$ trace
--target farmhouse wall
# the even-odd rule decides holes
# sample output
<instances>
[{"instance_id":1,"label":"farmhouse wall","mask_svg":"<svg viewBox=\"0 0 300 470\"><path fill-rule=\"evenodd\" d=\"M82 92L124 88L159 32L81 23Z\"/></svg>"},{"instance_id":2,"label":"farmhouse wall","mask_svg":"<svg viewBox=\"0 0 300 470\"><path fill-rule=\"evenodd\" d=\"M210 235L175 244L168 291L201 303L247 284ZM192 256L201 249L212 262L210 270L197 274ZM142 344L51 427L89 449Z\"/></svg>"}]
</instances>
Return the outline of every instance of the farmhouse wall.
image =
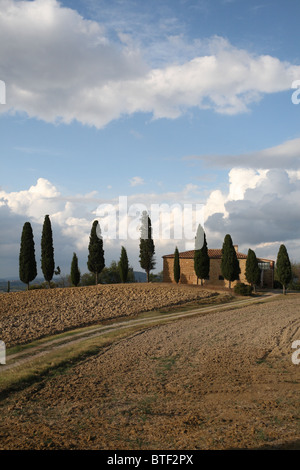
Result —
<instances>
[{"instance_id":1,"label":"farmhouse wall","mask_svg":"<svg viewBox=\"0 0 300 470\"><path fill-rule=\"evenodd\" d=\"M209 278L203 281L204 285L214 285L218 287L229 287L229 282L222 278L221 267L221 258L210 258L210 269ZM180 258L180 284L192 284L197 285L197 277L194 270L194 258ZM174 268L174 257L163 257L163 282L170 282L174 283L174 276L173 272ZM238 259L241 272L238 280L231 283L232 288L239 282L248 284L245 274L246 264L246 259ZM273 287L273 268L268 270L264 270L262 279L264 287ZM200 285L200 280L198 282Z\"/></svg>"}]
</instances>

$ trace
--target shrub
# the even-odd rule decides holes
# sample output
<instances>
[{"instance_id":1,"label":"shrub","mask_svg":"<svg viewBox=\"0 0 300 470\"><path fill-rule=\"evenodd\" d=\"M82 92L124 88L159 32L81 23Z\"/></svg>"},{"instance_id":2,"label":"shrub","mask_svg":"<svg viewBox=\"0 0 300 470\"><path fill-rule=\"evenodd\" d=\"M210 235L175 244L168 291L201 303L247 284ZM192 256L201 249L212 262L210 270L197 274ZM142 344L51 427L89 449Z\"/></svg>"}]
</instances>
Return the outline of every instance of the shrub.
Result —
<instances>
[{"instance_id":1,"label":"shrub","mask_svg":"<svg viewBox=\"0 0 300 470\"><path fill-rule=\"evenodd\" d=\"M42 284L33 284L29 286L29 290L43 289L44 287L43 288Z\"/></svg>"},{"instance_id":2,"label":"shrub","mask_svg":"<svg viewBox=\"0 0 300 470\"><path fill-rule=\"evenodd\" d=\"M292 282L288 285L288 288L291 290L295 290L299 291L300 290L300 286L299 281L297 282L294 281Z\"/></svg>"},{"instance_id":3,"label":"shrub","mask_svg":"<svg viewBox=\"0 0 300 470\"><path fill-rule=\"evenodd\" d=\"M51 281L50 282L50 287L48 282L43 282L39 284L38 283L30 285L29 288L29 290L45 289L52 288L57 288L58 286L55 282Z\"/></svg>"},{"instance_id":4,"label":"shrub","mask_svg":"<svg viewBox=\"0 0 300 470\"><path fill-rule=\"evenodd\" d=\"M248 296L246 295L251 295L253 290L252 286L244 283L237 283L234 288L234 292L239 295L243 295Z\"/></svg>"}]
</instances>

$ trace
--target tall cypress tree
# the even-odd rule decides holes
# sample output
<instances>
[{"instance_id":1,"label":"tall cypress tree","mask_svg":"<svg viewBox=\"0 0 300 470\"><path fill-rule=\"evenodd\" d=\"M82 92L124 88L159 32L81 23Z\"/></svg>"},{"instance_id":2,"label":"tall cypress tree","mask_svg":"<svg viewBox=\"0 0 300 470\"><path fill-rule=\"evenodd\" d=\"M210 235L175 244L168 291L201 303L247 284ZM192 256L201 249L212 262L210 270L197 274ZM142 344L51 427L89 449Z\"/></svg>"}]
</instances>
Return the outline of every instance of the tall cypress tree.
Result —
<instances>
[{"instance_id":1,"label":"tall cypress tree","mask_svg":"<svg viewBox=\"0 0 300 470\"><path fill-rule=\"evenodd\" d=\"M104 252L103 245L103 239L102 239L100 226L97 220L95 220L92 226L90 235L90 239L88 249L89 254L88 255L88 259L87 266L90 272L95 273L95 280L96 286L98 283L98 276L101 272L105 266Z\"/></svg>"},{"instance_id":2,"label":"tall cypress tree","mask_svg":"<svg viewBox=\"0 0 300 470\"><path fill-rule=\"evenodd\" d=\"M290 261L288 253L286 247L282 244L279 249L278 256L277 254L276 269L278 279L281 283L283 287L283 294L285 295L286 293L286 289L289 283L292 279L292 270Z\"/></svg>"},{"instance_id":3,"label":"tall cypress tree","mask_svg":"<svg viewBox=\"0 0 300 470\"><path fill-rule=\"evenodd\" d=\"M49 287L51 287L50 283L53 277L55 267L54 260L54 253L52 231L51 222L49 216L50 215L46 215L44 221L42 232L41 247L41 266L42 270L45 280L49 283Z\"/></svg>"},{"instance_id":4,"label":"tall cypress tree","mask_svg":"<svg viewBox=\"0 0 300 470\"><path fill-rule=\"evenodd\" d=\"M256 286L259 285L261 272L259 267L257 258L255 252L249 248L246 262L246 266L245 275L247 280L251 285L253 287L254 293L256 290Z\"/></svg>"},{"instance_id":5,"label":"tall cypress tree","mask_svg":"<svg viewBox=\"0 0 300 470\"><path fill-rule=\"evenodd\" d=\"M122 283L126 283L128 276L129 269L129 265L127 253L125 248L122 245L120 259L118 265L121 281Z\"/></svg>"},{"instance_id":6,"label":"tall cypress tree","mask_svg":"<svg viewBox=\"0 0 300 470\"><path fill-rule=\"evenodd\" d=\"M177 246L174 253L174 268L173 266L174 278L175 281L178 285L180 278L180 267L179 252Z\"/></svg>"},{"instance_id":7,"label":"tall cypress tree","mask_svg":"<svg viewBox=\"0 0 300 470\"><path fill-rule=\"evenodd\" d=\"M78 265L78 259L76 253L73 253L73 256L71 266L71 273L70 273L72 285L73 284L76 288L80 282L81 274Z\"/></svg>"},{"instance_id":8,"label":"tall cypress tree","mask_svg":"<svg viewBox=\"0 0 300 470\"><path fill-rule=\"evenodd\" d=\"M224 239L222 250L221 267L221 271L224 278L229 281L229 288L231 288L231 282L239 279L240 269L235 249L233 245L231 235L227 234Z\"/></svg>"},{"instance_id":9,"label":"tall cypress tree","mask_svg":"<svg viewBox=\"0 0 300 470\"><path fill-rule=\"evenodd\" d=\"M146 211L144 211L142 215L141 221L141 225L140 232L141 230L140 247L140 266L146 271L147 277L147 282L149 282L149 277L150 271L154 269L155 265L154 255L155 249L154 243L152 237L152 232L151 221Z\"/></svg>"},{"instance_id":10,"label":"tall cypress tree","mask_svg":"<svg viewBox=\"0 0 300 470\"><path fill-rule=\"evenodd\" d=\"M19 277L22 282L26 284L29 290L29 283L34 280L37 275L37 268L35 254L35 250L33 234L32 228L30 223L26 222L23 227L21 238L20 252L19 257Z\"/></svg>"},{"instance_id":11,"label":"tall cypress tree","mask_svg":"<svg viewBox=\"0 0 300 470\"><path fill-rule=\"evenodd\" d=\"M203 280L208 278L209 274L210 266L210 258L209 258L207 245L205 233L200 224L198 227L197 234L195 240L194 264L194 268L197 278L197 284L199 279L201 279L201 285L203 285Z\"/></svg>"}]
</instances>

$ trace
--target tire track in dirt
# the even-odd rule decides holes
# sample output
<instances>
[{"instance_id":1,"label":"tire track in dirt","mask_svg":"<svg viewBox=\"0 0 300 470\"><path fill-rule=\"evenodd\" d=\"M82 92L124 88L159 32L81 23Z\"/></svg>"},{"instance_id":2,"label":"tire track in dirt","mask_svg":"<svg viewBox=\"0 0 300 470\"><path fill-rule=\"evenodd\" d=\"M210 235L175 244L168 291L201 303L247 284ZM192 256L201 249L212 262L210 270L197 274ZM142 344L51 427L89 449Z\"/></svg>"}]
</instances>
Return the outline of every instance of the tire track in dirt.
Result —
<instances>
[{"instance_id":1,"label":"tire track in dirt","mask_svg":"<svg viewBox=\"0 0 300 470\"><path fill-rule=\"evenodd\" d=\"M276 345L272 351L272 356L284 356L287 352L291 350L291 345L294 340L300 340L300 318L292 321L282 328L276 338Z\"/></svg>"},{"instance_id":2,"label":"tire track in dirt","mask_svg":"<svg viewBox=\"0 0 300 470\"><path fill-rule=\"evenodd\" d=\"M179 311L174 313L157 315L153 318L129 319L119 322L114 322L109 325L100 325L94 328L89 328L88 330L76 332L72 331L68 332L69 338L55 338L38 346L32 347L18 353L8 356L6 365L0 365L0 372L10 370L15 367L23 365L35 359L45 356L54 351L58 351L64 348L92 338L111 333L113 331L126 329L141 326L147 328L153 325L168 321L186 318L196 315L203 315L224 310L229 310L237 308L241 306L245 306L266 301L278 295L276 294L269 294L262 298L248 299L244 299L216 306L198 308L187 311ZM224 329L227 330L227 320L224 323ZM243 318L239 321L243 324Z\"/></svg>"},{"instance_id":3,"label":"tire track in dirt","mask_svg":"<svg viewBox=\"0 0 300 470\"><path fill-rule=\"evenodd\" d=\"M297 296L289 298L240 304L238 308L227 304L227 310L219 307L203 315L187 315L164 324L154 324L113 343L96 355L76 364L68 373L50 377L42 383L17 392L3 401L0 417L1 443L3 449L122 449L126 450L159 449L215 449L260 448L264 446L296 445L299 440L299 399L300 367L292 364L289 353L281 362L271 356L267 362L258 360L269 350L276 350L278 344L289 343L297 330L300 308Z\"/></svg>"},{"instance_id":4,"label":"tire track in dirt","mask_svg":"<svg viewBox=\"0 0 300 470\"><path fill-rule=\"evenodd\" d=\"M116 321L121 317L132 318L144 311L153 311L163 307L169 307L191 302L207 300L216 297L217 293L210 290L201 289L196 286L167 284L167 283L130 283L128 284L99 284L95 286L58 289L33 290L18 292L4 293L0 295L0 339L5 342L7 348L30 342L66 331L96 325L109 319Z\"/></svg>"}]
</instances>

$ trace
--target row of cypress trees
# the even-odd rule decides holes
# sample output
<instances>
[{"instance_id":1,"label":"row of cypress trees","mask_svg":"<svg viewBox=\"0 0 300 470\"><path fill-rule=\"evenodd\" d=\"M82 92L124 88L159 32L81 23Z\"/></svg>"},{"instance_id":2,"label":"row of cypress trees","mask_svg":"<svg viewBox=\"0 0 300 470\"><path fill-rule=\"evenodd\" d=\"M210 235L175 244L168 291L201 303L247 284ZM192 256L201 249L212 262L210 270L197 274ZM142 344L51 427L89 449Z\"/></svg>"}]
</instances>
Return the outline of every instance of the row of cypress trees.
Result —
<instances>
[{"instance_id":1,"label":"row of cypress trees","mask_svg":"<svg viewBox=\"0 0 300 470\"><path fill-rule=\"evenodd\" d=\"M205 233L199 224L195 239L194 262L194 268L197 279L201 279L201 285L203 285L203 281L208 278L210 267L210 260L208 252L206 237ZM222 247L221 270L223 277L229 281L229 289L232 281L239 280L240 268L236 252L230 235L226 234ZM286 247L282 244L279 249L276 264L276 274L279 281L283 287L283 293L285 294L288 285L292 279L292 269L288 253ZM255 252L249 248L247 257L245 275L247 280L254 290L260 281L261 272ZM175 282L178 283L180 279L180 271L179 252L176 246L174 254L174 267L173 269Z\"/></svg>"},{"instance_id":2,"label":"row of cypress trees","mask_svg":"<svg viewBox=\"0 0 300 470\"><path fill-rule=\"evenodd\" d=\"M31 224L27 221L23 227L19 258L19 276L21 281L27 284L29 289L29 283L35 279L37 272L33 234ZM146 271L148 283L150 271L155 268L155 248L152 236L151 220L147 212L143 212L141 221L140 256L140 266ZM50 284L54 274L60 274L59 266L55 272L53 240L50 218L46 214L43 225L41 243L41 267L45 280ZM89 271L95 274L96 284L98 284L98 277L105 265L103 241L99 224L97 220L93 222L90 235L88 260L87 264ZM205 232L199 224L195 240L194 268L197 277L201 282L209 276L210 263ZM224 278L229 281L229 289L232 282L239 279L240 269L235 249L231 237L228 233L224 239L222 250L221 271ZM284 295L288 285L292 278L292 268L285 245L281 245L278 253L276 265L276 274L283 287ZM247 258L245 275L248 282L255 288L260 279L260 270L256 256L253 250L249 249ZM122 282L126 282L129 269L128 259L126 250L122 245L120 260L118 265ZM80 275L77 256L74 252L71 267L71 283L76 286L80 283ZM180 268L178 247L176 247L174 255L174 278L177 284L180 279Z\"/></svg>"},{"instance_id":3,"label":"row of cypress trees","mask_svg":"<svg viewBox=\"0 0 300 470\"><path fill-rule=\"evenodd\" d=\"M198 280L199 278L202 286L203 285L203 281L208 278L210 269L210 261L207 244L206 235L200 224L195 238L194 263L194 270ZM224 278L229 281L229 289L231 286L231 282L239 279L240 269L235 249L232 242L231 236L227 234L224 239L222 250L221 271ZM177 284L180 279L180 265L178 248L176 247L174 254L174 279Z\"/></svg>"},{"instance_id":4,"label":"row of cypress trees","mask_svg":"<svg viewBox=\"0 0 300 470\"><path fill-rule=\"evenodd\" d=\"M27 284L29 290L29 283L34 280L37 275L37 266L35 256L35 248L32 228L30 223L26 222L23 227L21 238L19 261L19 276L21 281ZM41 268L45 279L51 288L51 281L54 274L60 274L60 268L55 269L53 239L51 223L49 215L46 215L44 220L41 241ZM92 226L89 245L89 252L87 265L89 270L95 274L96 278L96 283L98 283L98 275L105 266L103 243L101 236L98 236L98 221L95 221ZM80 283L81 274L78 265L78 257L74 252L71 264L71 271L70 275L72 284L76 286ZM122 272L122 280L127 276L125 267ZM124 252L122 250L122 266L124 266L124 256ZM99 235L102 235L100 230Z\"/></svg>"},{"instance_id":5,"label":"row of cypress trees","mask_svg":"<svg viewBox=\"0 0 300 470\"><path fill-rule=\"evenodd\" d=\"M19 276L21 281L27 284L29 290L29 283L34 280L37 275L37 267L35 255L35 248L32 228L30 223L26 222L23 227L21 239L19 258ZM49 215L46 215L44 221L41 240L41 267L45 280L49 283L49 287L53 276L55 268L54 261L54 253L51 224Z\"/></svg>"},{"instance_id":6,"label":"row of cypress trees","mask_svg":"<svg viewBox=\"0 0 300 470\"><path fill-rule=\"evenodd\" d=\"M30 223L26 222L23 227L21 239L19 258L19 276L21 281L25 283L29 287L29 283L35 279L37 275L37 267L35 255L35 248L32 228ZM50 286L54 274L60 274L60 267L55 270L53 240L51 223L49 215L46 214L43 225L41 243L41 266L44 277ZM95 220L92 225L88 248L88 255L87 266L90 272L95 274L95 283L98 284L100 274L105 266L105 262L103 244L99 222ZM155 266L155 262L154 258L155 248L152 236L151 220L146 211L144 211L141 218L140 259L140 266L146 271L147 277L148 283L150 272ZM122 245L120 259L118 264L121 282L126 282L128 277L129 269L129 264L126 250ZM75 287L79 284L81 276L78 264L78 258L74 252L71 264L71 282Z\"/></svg>"},{"instance_id":7,"label":"row of cypress trees","mask_svg":"<svg viewBox=\"0 0 300 470\"><path fill-rule=\"evenodd\" d=\"M152 237L152 227L151 220L147 212L143 211L141 219L139 253L139 260L141 268L145 270L147 277L147 282L149 282L150 275L150 271L154 269L156 263L154 258L155 250L155 246ZM103 240L101 236L101 231L100 226L97 220L95 220L91 229L90 240L88 249L89 253L88 258L88 267L89 271L95 274L96 283L97 285L99 275L105 266L104 252L103 247ZM124 246L122 245L120 259L118 264L121 280L121 282L126 282L128 277L129 267L127 252Z\"/></svg>"},{"instance_id":8,"label":"row of cypress trees","mask_svg":"<svg viewBox=\"0 0 300 470\"><path fill-rule=\"evenodd\" d=\"M105 262L103 244L99 222L96 219L93 223L90 235L90 239L88 249L88 260L87 264L89 271L95 274L95 284L98 284L100 274L105 266ZM129 263L126 249L122 245L120 259L118 265L121 281L124 284L127 280L129 271Z\"/></svg>"}]
</instances>

